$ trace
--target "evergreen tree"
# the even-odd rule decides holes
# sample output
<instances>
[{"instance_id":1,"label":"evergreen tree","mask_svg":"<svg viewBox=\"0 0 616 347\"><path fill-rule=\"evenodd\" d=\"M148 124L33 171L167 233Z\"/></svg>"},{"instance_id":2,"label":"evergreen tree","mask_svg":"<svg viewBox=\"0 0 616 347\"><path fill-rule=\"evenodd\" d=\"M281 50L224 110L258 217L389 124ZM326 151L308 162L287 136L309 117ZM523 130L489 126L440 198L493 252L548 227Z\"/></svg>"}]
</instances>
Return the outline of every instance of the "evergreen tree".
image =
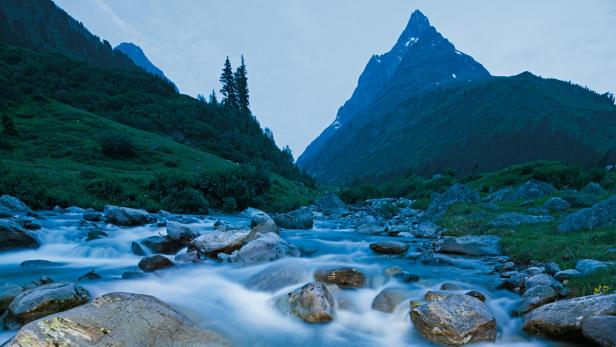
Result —
<instances>
[{"instance_id":1,"label":"evergreen tree","mask_svg":"<svg viewBox=\"0 0 616 347\"><path fill-rule=\"evenodd\" d=\"M203 94L198 94L197 96L197 100L201 103L203 104L207 103L205 98Z\"/></svg>"},{"instance_id":2,"label":"evergreen tree","mask_svg":"<svg viewBox=\"0 0 616 347\"><path fill-rule=\"evenodd\" d=\"M216 105L218 104L218 102L216 94L214 89L213 89L209 97L209 104Z\"/></svg>"},{"instance_id":3,"label":"evergreen tree","mask_svg":"<svg viewBox=\"0 0 616 347\"><path fill-rule=\"evenodd\" d=\"M236 69L235 76L235 82L237 89L238 105L241 112L246 113L250 113L249 106L249 94L247 76L247 71L243 55L242 54L240 66Z\"/></svg>"},{"instance_id":4,"label":"evergreen tree","mask_svg":"<svg viewBox=\"0 0 616 347\"><path fill-rule=\"evenodd\" d=\"M7 115L3 115L2 119L3 133L4 134L8 136L17 136L19 135L11 118Z\"/></svg>"},{"instance_id":5,"label":"evergreen tree","mask_svg":"<svg viewBox=\"0 0 616 347\"><path fill-rule=\"evenodd\" d=\"M220 91L223 97L222 101L225 106L234 109L238 109L237 88L231 64L227 56L224 66L223 71L220 78L220 82L222 83L222 88Z\"/></svg>"}]
</instances>

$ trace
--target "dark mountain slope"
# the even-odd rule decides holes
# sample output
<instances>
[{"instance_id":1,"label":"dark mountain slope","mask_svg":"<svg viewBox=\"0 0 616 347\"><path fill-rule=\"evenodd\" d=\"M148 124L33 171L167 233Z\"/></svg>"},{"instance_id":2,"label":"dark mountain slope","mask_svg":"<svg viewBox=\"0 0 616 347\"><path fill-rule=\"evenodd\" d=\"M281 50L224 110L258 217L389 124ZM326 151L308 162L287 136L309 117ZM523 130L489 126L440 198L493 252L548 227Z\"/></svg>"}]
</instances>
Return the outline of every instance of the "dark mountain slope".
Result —
<instances>
[{"instance_id":1,"label":"dark mountain slope","mask_svg":"<svg viewBox=\"0 0 616 347\"><path fill-rule=\"evenodd\" d=\"M50 0L1 0L0 5L0 41L15 46L45 51L53 51L62 53L77 59L84 60L96 65L104 67L129 68L135 68L135 64L125 54L113 50L108 42L90 33L82 24L71 17Z\"/></svg>"},{"instance_id":2,"label":"dark mountain slope","mask_svg":"<svg viewBox=\"0 0 616 347\"><path fill-rule=\"evenodd\" d=\"M148 72L158 76L164 79L173 84L176 91L178 90L174 83L170 79L166 77L162 70L155 66L147 57L143 51L140 47L132 43L123 42L113 49L119 51L129 56L135 64L143 69Z\"/></svg>"}]
</instances>

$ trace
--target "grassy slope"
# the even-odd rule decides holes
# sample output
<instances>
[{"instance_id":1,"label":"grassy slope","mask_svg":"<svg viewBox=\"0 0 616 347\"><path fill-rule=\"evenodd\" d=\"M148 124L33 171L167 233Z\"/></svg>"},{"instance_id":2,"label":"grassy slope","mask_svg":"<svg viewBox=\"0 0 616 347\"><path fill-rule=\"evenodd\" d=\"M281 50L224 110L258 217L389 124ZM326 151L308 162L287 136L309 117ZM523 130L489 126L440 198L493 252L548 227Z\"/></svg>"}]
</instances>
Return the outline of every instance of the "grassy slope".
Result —
<instances>
[{"instance_id":1,"label":"grassy slope","mask_svg":"<svg viewBox=\"0 0 616 347\"><path fill-rule=\"evenodd\" d=\"M12 151L1 151L2 157L0 168L4 168L14 175L23 176L32 186L32 190L41 189L36 185L45 184L49 201L33 201L33 196L21 196L25 200L36 205L49 204L76 205L99 208L106 203L118 203L152 209L160 209L160 203L149 198L144 187L156 174L167 172L180 172L187 175L227 168L236 164L214 155L180 144L158 135L129 127L53 100L42 100L28 102L8 110L20 135L19 137L2 136L12 147ZM109 159L102 154L96 137L105 130L112 130L129 135L137 147L137 158L128 160ZM275 202L277 209L305 202L308 190L278 175L273 175L270 201ZM125 192L123 201L114 201L101 196L92 185L105 180L112 181L120 185ZM110 189L104 186L100 189Z\"/></svg>"}]
</instances>

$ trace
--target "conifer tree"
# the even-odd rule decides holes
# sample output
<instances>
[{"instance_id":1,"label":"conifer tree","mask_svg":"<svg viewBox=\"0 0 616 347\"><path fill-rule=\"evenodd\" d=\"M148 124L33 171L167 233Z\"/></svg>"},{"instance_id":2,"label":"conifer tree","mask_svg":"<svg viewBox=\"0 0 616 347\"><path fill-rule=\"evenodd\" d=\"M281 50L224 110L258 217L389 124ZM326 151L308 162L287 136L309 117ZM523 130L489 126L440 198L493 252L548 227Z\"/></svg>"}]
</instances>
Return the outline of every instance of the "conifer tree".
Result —
<instances>
[{"instance_id":1,"label":"conifer tree","mask_svg":"<svg viewBox=\"0 0 616 347\"><path fill-rule=\"evenodd\" d=\"M220 82L222 83L222 88L220 91L223 98L222 102L226 107L234 109L238 109L237 88L231 64L227 56L224 66L223 71L220 78Z\"/></svg>"},{"instance_id":2,"label":"conifer tree","mask_svg":"<svg viewBox=\"0 0 616 347\"><path fill-rule=\"evenodd\" d=\"M238 102L239 110L243 113L250 113L249 106L249 94L247 76L247 71L243 55L242 54L240 66L236 69L235 76L235 82L237 89Z\"/></svg>"},{"instance_id":3,"label":"conifer tree","mask_svg":"<svg viewBox=\"0 0 616 347\"><path fill-rule=\"evenodd\" d=\"M2 121L3 133L4 134L8 136L17 136L19 135L11 118L7 115L3 115L2 117Z\"/></svg>"},{"instance_id":4,"label":"conifer tree","mask_svg":"<svg viewBox=\"0 0 616 347\"><path fill-rule=\"evenodd\" d=\"M216 94L214 89L213 89L209 97L209 104L216 105L218 104L218 102Z\"/></svg>"}]
</instances>

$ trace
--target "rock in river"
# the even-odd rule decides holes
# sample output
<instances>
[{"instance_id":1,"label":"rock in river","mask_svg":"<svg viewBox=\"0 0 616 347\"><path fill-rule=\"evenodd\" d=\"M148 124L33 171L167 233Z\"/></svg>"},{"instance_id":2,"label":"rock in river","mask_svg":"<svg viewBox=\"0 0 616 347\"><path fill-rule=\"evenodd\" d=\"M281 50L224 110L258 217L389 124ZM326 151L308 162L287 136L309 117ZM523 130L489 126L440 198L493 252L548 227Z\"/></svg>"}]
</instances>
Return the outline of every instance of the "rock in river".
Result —
<instances>
[{"instance_id":1,"label":"rock in river","mask_svg":"<svg viewBox=\"0 0 616 347\"><path fill-rule=\"evenodd\" d=\"M304 273L301 269L301 267L296 264L287 262L283 263L275 263L251 276L245 284L247 288L260 291L274 292L285 287L303 282L304 278Z\"/></svg>"},{"instance_id":2,"label":"rock in river","mask_svg":"<svg viewBox=\"0 0 616 347\"><path fill-rule=\"evenodd\" d=\"M581 321L585 318L608 315L616 315L616 294L610 294L608 295L593 295L558 301L540 307L528 313L525 317L523 328L528 333L539 335L544 335L562 338L573 337L578 337L582 334Z\"/></svg>"},{"instance_id":3,"label":"rock in river","mask_svg":"<svg viewBox=\"0 0 616 347\"><path fill-rule=\"evenodd\" d=\"M536 308L554 301L559 297L555 289L549 286L545 285L539 285L529 289L525 291L522 297L522 303L515 313L523 314L528 312Z\"/></svg>"},{"instance_id":4,"label":"rock in river","mask_svg":"<svg viewBox=\"0 0 616 347\"><path fill-rule=\"evenodd\" d=\"M284 312L293 314L307 322L312 323L325 323L331 321L334 316L334 302L332 297L327 288L323 283L311 282L303 286L294 290L278 300L278 307Z\"/></svg>"},{"instance_id":5,"label":"rock in river","mask_svg":"<svg viewBox=\"0 0 616 347\"><path fill-rule=\"evenodd\" d=\"M21 293L23 289L19 286L6 282L0 282L0 313L7 309L12 300Z\"/></svg>"},{"instance_id":6,"label":"rock in river","mask_svg":"<svg viewBox=\"0 0 616 347\"><path fill-rule=\"evenodd\" d=\"M616 316L600 316L583 319L582 322L582 331L584 336L594 342L598 345L604 347L612 347L616 346Z\"/></svg>"},{"instance_id":7,"label":"rock in river","mask_svg":"<svg viewBox=\"0 0 616 347\"><path fill-rule=\"evenodd\" d=\"M161 269L169 268L174 266L173 262L167 258L161 255L154 255L150 256L144 257L139 261L138 266L142 271L147 272L152 272Z\"/></svg>"},{"instance_id":8,"label":"rock in river","mask_svg":"<svg viewBox=\"0 0 616 347\"><path fill-rule=\"evenodd\" d=\"M496 321L493 315L485 304L476 298L466 295L456 295L413 308L410 313L411 319L416 328L426 339L439 344L448 345L461 345L472 342L491 341L495 340L496 336Z\"/></svg>"},{"instance_id":9,"label":"rock in river","mask_svg":"<svg viewBox=\"0 0 616 347\"><path fill-rule=\"evenodd\" d=\"M59 282L40 286L27 290L15 297L9 306L9 312L11 317L21 324L26 323L51 314L67 310L74 307L84 304L89 301L90 297L89 293L84 289L78 285L71 283L63 283Z\"/></svg>"},{"instance_id":10,"label":"rock in river","mask_svg":"<svg viewBox=\"0 0 616 347\"><path fill-rule=\"evenodd\" d=\"M104 212L105 220L109 223L120 226L135 226L144 225L153 221L153 217L145 210L122 207L108 205L104 207Z\"/></svg>"},{"instance_id":11,"label":"rock in river","mask_svg":"<svg viewBox=\"0 0 616 347\"><path fill-rule=\"evenodd\" d=\"M381 241L375 242L370 244L370 249L377 253L388 254L398 254L405 253L409 249L409 245L405 243L392 241Z\"/></svg>"},{"instance_id":12,"label":"rock in river","mask_svg":"<svg viewBox=\"0 0 616 347\"><path fill-rule=\"evenodd\" d=\"M342 288L353 288L362 287L365 281L365 277L363 273L358 270L354 268L335 268L333 269L324 269L318 270L314 273L314 277L316 281L322 282L328 284L335 284Z\"/></svg>"},{"instance_id":13,"label":"rock in river","mask_svg":"<svg viewBox=\"0 0 616 347\"><path fill-rule=\"evenodd\" d=\"M274 221L280 226L284 228L291 229L311 229L313 226L313 215L311 211L305 208L302 208L289 212L285 214L279 214L274 217Z\"/></svg>"},{"instance_id":14,"label":"rock in river","mask_svg":"<svg viewBox=\"0 0 616 347\"><path fill-rule=\"evenodd\" d=\"M152 296L126 293L110 293L97 298L91 303L32 322L21 328L9 346L14 347L30 346L35 347L60 346L144 346L155 347L178 346L194 347L201 346L230 346L229 342L215 333L198 327L167 304Z\"/></svg>"},{"instance_id":15,"label":"rock in river","mask_svg":"<svg viewBox=\"0 0 616 347\"><path fill-rule=\"evenodd\" d=\"M383 289L374 299L371 306L373 310L389 313L393 312L397 306L410 297L409 289L393 287Z\"/></svg>"},{"instance_id":16,"label":"rock in river","mask_svg":"<svg viewBox=\"0 0 616 347\"><path fill-rule=\"evenodd\" d=\"M173 221L167 221L166 225L167 233L167 237L172 240L180 242L186 242L191 240L199 236L200 234L198 231L188 225L180 223Z\"/></svg>"},{"instance_id":17,"label":"rock in river","mask_svg":"<svg viewBox=\"0 0 616 347\"><path fill-rule=\"evenodd\" d=\"M221 252L218 256L219 259L226 262L236 262L245 265L257 264L276 260L288 256L296 257L300 255L299 251L295 246L290 244L281 238L276 234L271 232L247 243L238 250L229 255Z\"/></svg>"},{"instance_id":18,"label":"rock in river","mask_svg":"<svg viewBox=\"0 0 616 347\"><path fill-rule=\"evenodd\" d=\"M182 243L165 237L159 236L151 236L141 241L141 245L142 245L149 249L151 252L156 253L167 254L171 255L175 254L185 246ZM140 255L144 255L139 253L137 246L132 246L135 254Z\"/></svg>"},{"instance_id":19,"label":"rock in river","mask_svg":"<svg viewBox=\"0 0 616 347\"><path fill-rule=\"evenodd\" d=\"M37 240L31 236L23 229L16 223L9 220L0 220L0 251L12 249L29 248L38 248L39 244Z\"/></svg>"},{"instance_id":20,"label":"rock in river","mask_svg":"<svg viewBox=\"0 0 616 347\"><path fill-rule=\"evenodd\" d=\"M454 237L448 237L444 238L437 249L438 252L445 253L453 253L474 256L496 255L500 254L500 239L498 236L490 235L482 235L478 236L468 235L470 236Z\"/></svg>"},{"instance_id":21,"label":"rock in river","mask_svg":"<svg viewBox=\"0 0 616 347\"><path fill-rule=\"evenodd\" d=\"M214 229L213 231L205 233L195 239L191 243L191 248L193 247L201 254L211 257L216 258L219 253L226 253L228 254L240 249L244 244L249 234L248 232L231 231L223 232Z\"/></svg>"}]
</instances>

